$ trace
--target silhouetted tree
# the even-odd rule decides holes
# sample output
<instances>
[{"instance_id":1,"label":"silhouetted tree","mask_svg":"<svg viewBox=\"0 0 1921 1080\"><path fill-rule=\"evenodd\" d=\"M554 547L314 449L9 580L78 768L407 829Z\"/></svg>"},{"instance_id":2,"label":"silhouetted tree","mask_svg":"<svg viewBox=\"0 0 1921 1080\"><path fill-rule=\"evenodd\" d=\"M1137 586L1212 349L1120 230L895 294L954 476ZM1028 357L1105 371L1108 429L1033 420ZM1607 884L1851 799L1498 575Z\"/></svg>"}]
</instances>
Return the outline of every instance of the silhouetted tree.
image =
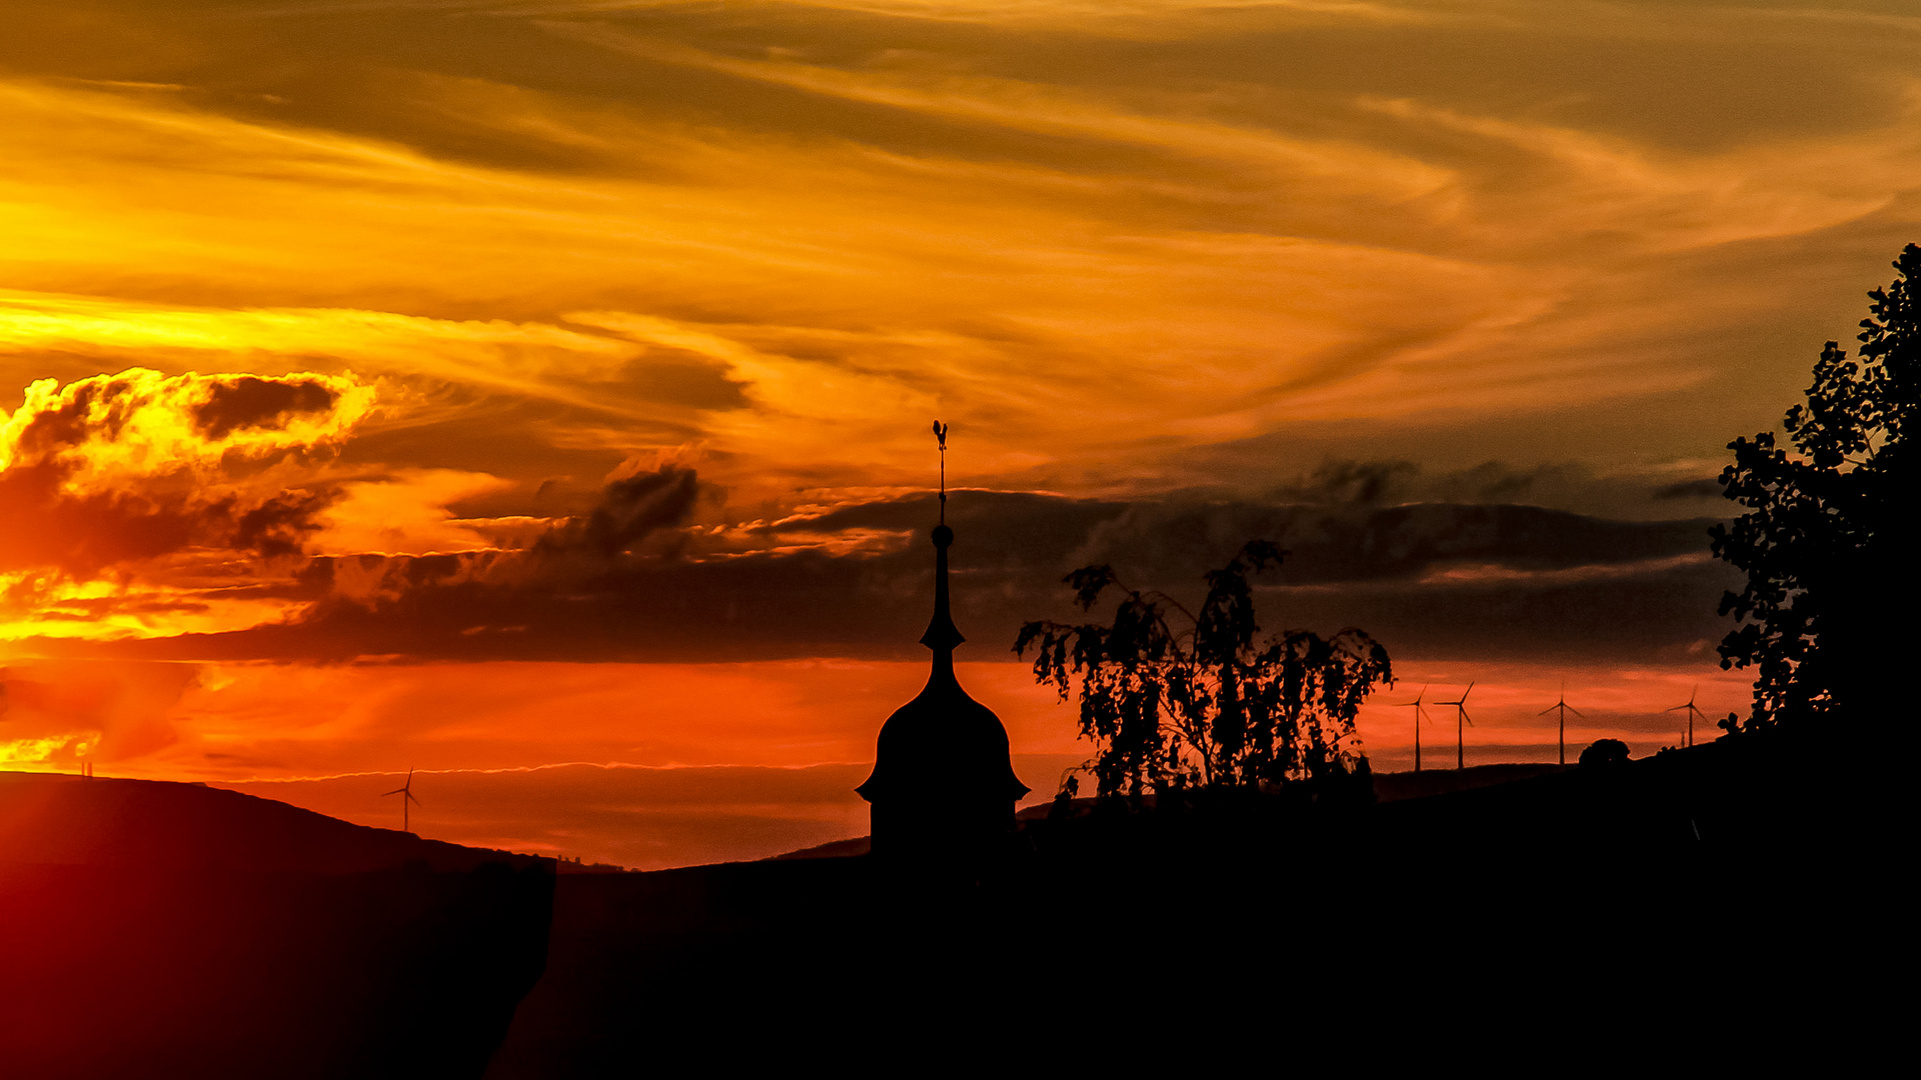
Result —
<instances>
[{"instance_id":1,"label":"silhouetted tree","mask_svg":"<svg viewBox=\"0 0 1921 1080\"><path fill-rule=\"evenodd\" d=\"M1250 541L1226 567L1205 574L1209 592L1196 613L1163 593L1129 590L1108 565L1090 566L1066 575L1082 610L1090 610L1111 585L1124 593L1110 625L1032 621L1023 625L1013 650L1023 657L1034 647L1034 676L1068 698L1075 675L1080 679L1080 729L1099 749L1090 763L1100 797L1344 778L1367 766L1353 743L1355 713L1372 688L1393 681L1386 650L1361 630L1346 629L1329 638L1295 629L1259 643L1249 576L1281 562L1285 553L1269 541Z\"/></svg>"},{"instance_id":2,"label":"silhouetted tree","mask_svg":"<svg viewBox=\"0 0 1921 1080\"><path fill-rule=\"evenodd\" d=\"M1604 738L1595 741L1582 751L1578 759L1578 766L1585 768L1593 768L1623 763L1629 760L1629 749L1625 743L1616 739Z\"/></svg>"},{"instance_id":3,"label":"silhouetted tree","mask_svg":"<svg viewBox=\"0 0 1921 1080\"><path fill-rule=\"evenodd\" d=\"M1921 281L1921 248L1908 244L1894 265L1900 276L1887 288L1871 291L1870 317L1862 321L1856 360L1830 340L1815 365L1806 404L1790 408L1783 422L1794 450L1779 448L1771 431L1729 443L1735 459L1719 477L1726 496L1750 509L1730 526L1712 529L1712 552L1748 574L1744 590L1723 597L1720 612L1734 615L1738 625L1719 646L1723 667L1757 667L1753 709L1742 730L1821 718L1843 708L1860 721L1878 719L1891 704L1900 622L1912 617L1913 587L1897 556L1896 524L1915 492L1905 428L1915 412L1921 345L1921 316L1914 290Z\"/></svg>"}]
</instances>

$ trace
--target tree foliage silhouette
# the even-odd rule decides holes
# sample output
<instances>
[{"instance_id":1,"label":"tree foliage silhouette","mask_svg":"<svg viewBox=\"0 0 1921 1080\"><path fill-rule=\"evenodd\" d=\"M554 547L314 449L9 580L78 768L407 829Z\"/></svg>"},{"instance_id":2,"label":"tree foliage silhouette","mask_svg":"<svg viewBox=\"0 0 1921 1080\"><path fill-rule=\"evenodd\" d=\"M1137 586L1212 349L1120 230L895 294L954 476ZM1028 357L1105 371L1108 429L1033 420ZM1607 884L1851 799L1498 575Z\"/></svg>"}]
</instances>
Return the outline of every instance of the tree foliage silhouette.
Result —
<instances>
[{"instance_id":1,"label":"tree foliage silhouette","mask_svg":"<svg viewBox=\"0 0 1921 1080\"><path fill-rule=\"evenodd\" d=\"M1892 703L1892 677L1900 666L1898 621L1911 616L1912 588L1895 550L1897 517L1914 493L1914 477L1904 433L1915 412L1921 345L1921 312L1914 289L1921 284L1921 249L1910 243L1893 264L1899 276L1888 288L1870 291L1870 317L1862 321L1856 360L1835 342L1828 341L1814 367L1805 405L1791 407L1783 421L1794 451L1779 447L1770 431L1729 443L1735 461L1720 474L1725 496L1750 509L1731 525L1712 529L1712 552L1748 574L1744 590L1724 595L1719 610L1738 622L1719 647L1723 667L1757 667L1753 711L1744 726L1731 717L1721 726L1744 730L1817 720L1842 710L1869 721Z\"/></svg>"},{"instance_id":2,"label":"tree foliage silhouette","mask_svg":"<svg viewBox=\"0 0 1921 1080\"><path fill-rule=\"evenodd\" d=\"M1064 702L1080 679L1080 733L1099 748L1088 764L1103 798L1206 788L1280 785L1291 781L1343 779L1366 766L1353 741L1355 713L1371 689L1393 681L1387 650L1362 631L1350 628L1327 638L1296 629L1260 642L1249 577L1282 561L1285 553L1270 541L1250 541L1226 566L1205 575L1209 591L1196 614L1163 593L1129 590L1110 565L1087 566L1066 576L1083 611L1090 611L1110 586L1123 593L1111 623L1071 625L1050 621L1026 622L1013 648L1023 659L1032 647L1036 680L1055 687ZM1072 795L1079 782L1070 776L1062 791Z\"/></svg>"}]
</instances>

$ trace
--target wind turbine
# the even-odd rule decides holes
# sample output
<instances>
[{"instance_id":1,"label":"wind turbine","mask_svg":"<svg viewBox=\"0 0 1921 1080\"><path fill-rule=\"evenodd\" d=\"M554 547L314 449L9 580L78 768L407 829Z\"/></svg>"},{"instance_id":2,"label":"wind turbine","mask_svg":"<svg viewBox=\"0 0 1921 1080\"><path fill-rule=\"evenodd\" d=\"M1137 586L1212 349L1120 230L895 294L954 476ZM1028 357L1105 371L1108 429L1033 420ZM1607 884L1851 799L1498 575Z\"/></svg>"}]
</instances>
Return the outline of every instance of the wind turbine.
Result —
<instances>
[{"instance_id":1,"label":"wind turbine","mask_svg":"<svg viewBox=\"0 0 1921 1080\"><path fill-rule=\"evenodd\" d=\"M1414 702L1406 703L1400 703L1400 707L1412 707L1415 712L1414 737L1414 771L1421 772L1421 747L1419 735L1421 721L1425 719L1431 722L1431 718L1426 714L1423 703L1424 695L1429 686L1424 686Z\"/></svg>"},{"instance_id":2,"label":"wind turbine","mask_svg":"<svg viewBox=\"0 0 1921 1080\"><path fill-rule=\"evenodd\" d=\"M1687 711L1687 731L1685 745L1691 747L1694 743L1693 732L1695 715L1701 715L1705 720L1705 714L1695 706L1695 698L1698 692L1698 683L1691 691L1690 697L1686 703L1668 709L1663 711Z\"/></svg>"},{"instance_id":3,"label":"wind turbine","mask_svg":"<svg viewBox=\"0 0 1921 1080\"><path fill-rule=\"evenodd\" d=\"M1438 705L1452 705L1456 707L1457 713L1457 770L1464 768L1464 725L1472 725L1471 719L1465 712L1464 703L1474 684L1471 680L1467 689L1463 691L1462 698L1452 701L1437 701Z\"/></svg>"},{"instance_id":4,"label":"wind turbine","mask_svg":"<svg viewBox=\"0 0 1921 1080\"><path fill-rule=\"evenodd\" d=\"M1584 715L1565 702L1565 682L1563 682L1562 689L1556 704L1542 711L1539 715L1545 715L1549 712L1559 711L1559 764L1565 766L1565 714L1572 711L1578 718Z\"/></svg>"},{"instance_id":5,"label":"wind turbine","mask_svg":"<svg viewBox=\"0 0 1921 1080\"><path fill-rule=\"evenodd\" d=\"M410 766L406 782L403 787L383 794L383 797L399 794L403 795L403 832L410 832L409 802L419 805L419 800L411 792L411 780L414 769Z\"/></svg>"}]
</instances>

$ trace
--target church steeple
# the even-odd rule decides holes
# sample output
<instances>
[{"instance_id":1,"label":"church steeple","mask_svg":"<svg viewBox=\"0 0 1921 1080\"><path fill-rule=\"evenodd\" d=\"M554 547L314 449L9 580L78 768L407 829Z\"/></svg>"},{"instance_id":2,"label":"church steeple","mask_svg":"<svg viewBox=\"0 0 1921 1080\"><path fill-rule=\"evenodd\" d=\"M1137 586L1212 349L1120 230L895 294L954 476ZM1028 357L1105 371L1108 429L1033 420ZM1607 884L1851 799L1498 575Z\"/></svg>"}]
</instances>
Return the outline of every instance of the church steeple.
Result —
<instances>
[{"instance_id":1,"label":"church steeple","mask_svg":"<svg viewBox=\"0 0 1921 1080\"><path fill-rule=\"evenodd\" d=\"M932 537L936 550L935 591L934 611L926 630L918 641L935 652L937 661L943 653L950 657L953 649L966 640L952 621L951 612L948 573L948 550L954 539L953 530L943 523L933 530Z\"/></svg>"},{"instance_id":2,"label":"church steeple","mask_svg":"<svg viewBox=\"0 0 1921 1080\"><path fill-rule=\"evenodd\" d=\"M919 642L935 652L937 665L943 653L951 655L952 650L965 640L952 621L949 595L947 551L954 539L954 532L945 524L945 509L947 498L945 487L945 455L949 426L935 419L932 432L937 436L940 454L939 522L931 534L936 550L935 609L927 629Z\"/></svg>"},{"instance_id":3,"label":"church steeple","mask_svg":"<svg viewBox=\"0 0 1921 1080\"><path fill-rule=\"evenodd\" d=\"M879 856L971 860L988 855L995 837L1011 830L1014 804L1030 790L1013 774L1006 731L994 712L972 699L959 684L953 668L953 650L965 640L952 619L947 555L955 532L945 524L944 456L947 428L937 421L934 426L942 451L941 520L931 534L936 551L934 612L920 642L933 652L928 681L918 696L892 714L879 734L874 772L856 791L872 805L873 851Z\"/></svg>"}]
</instances>

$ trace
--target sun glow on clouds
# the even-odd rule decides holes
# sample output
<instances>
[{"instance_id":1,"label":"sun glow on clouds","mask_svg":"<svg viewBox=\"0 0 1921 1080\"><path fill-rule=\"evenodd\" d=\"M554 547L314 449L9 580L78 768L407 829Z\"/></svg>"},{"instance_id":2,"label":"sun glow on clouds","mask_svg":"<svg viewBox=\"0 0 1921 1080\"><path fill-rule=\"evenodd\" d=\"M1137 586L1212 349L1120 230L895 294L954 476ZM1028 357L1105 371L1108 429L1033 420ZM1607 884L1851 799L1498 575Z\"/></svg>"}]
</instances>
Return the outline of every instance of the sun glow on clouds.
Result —
<instances>
[{"instance_id":1,"label":"sun glow on clouds","mask_svg":"<svg viewBox=\"0 0 1921 1080\"><path fill-rule=\"evenodd\" d=\"M387 769L399 747L451 770L581 761L769 766L861 761L879 718L913 690L914 668L460 664L314 666L303 660L417 648L434 632L493 657L527 655L533 603L573 605L547 628L612 640L699 607L723 644L777 583L825 612L860 584L859 615L879 619L924 599L893 559L919 541L884 505L929 485L928 418L954 424L956 486L1049 499L1268 498L1326 459L1419 459L1444 472L1503 458L1681 483L1713 473L1728 438L1772 423L1803 383L1811 350L1858 319L1857 294L1921 221L1921 21L1829 3L1786 9L1365 2L851 0L814 4L216 5L28 0L0 43L0 123L10 139L0 202L0 389L14 394L0 440L0 639L23 649L173 640L200 661L223 631L272 630L218 655L278 658L116 675L141 706L12 703L5 753L61 768L82 753L156 776L300 776ZM1530 561L1510 548L1424 564L1414 576L1304 585L1394 609L1403 591L1522 596L1697 579L1701 554ZM1072 753L1070 725L1007 664L974 673L1035 755ZM1597 659L1586 676L1594 686L1651 685L1689 676ZM1486 683L1490 704L1548 677L1519 667ZM1072 565L1111 525L1098 521L1048 557ZM1370 711L1364 737L1398 754ZM678 580L709 582L714 595L673 594ZM1184 543L1230 543L1201 524ZM866 507L872 520L809 523Z\"/></svg>"},{"instance_id":2,"label":"sun glow on clouds","mask_svg":"<svg viewBox=\"0 0 1921 1080\"><path fill-rule=\"evenodd\" d=\"M56 379L38 379L27 388L25 401L0 428L0 471L46 465L59 473L61 490L72 493L94 492L131 479L175 473L206 474L226 458L263 458L291 448L323 447L340 441L371 409L375 391L348 378L304 373L286 377L165 375L151 370L130 369L116 375L80 380L61 387Z\"/></svg>"},{"instance_id":3,"label":"sun glow on clouds","mask_svg":"<svg viewBox=\"0 0 1921 1080\"><path fill-rule=\"evenodd\" d=\"M240 567L174 568L159 562L139 567L145 580L107 578L78 581L38 571L0 572L0 642L36 638L106 640L166 637L180 634L213 633L277 621L299 612L305 604L270 596L246 595L260 588L260 578ZM234 577L245 574L245 583L235 583Z\"/></svg>"},{"instance_id":4,"label":"sun glow on clouds","mask_svg":"<svg viewBox=\"0 0 1921 1080\"><path fill-rule=\"evenodd\" d=\"M444 470L405 470L381 481L353 481L342 484L342 498L317 516L321 529L309 539L309 549L316 554L423 554L483 550L499 546L503 532L486 527L493 523L457 520L447 506L460 500L509 489L514 485L491 475Z\"/></svg>"},{"instance_id":5,"label":"sun glow on clouds","mask_svg":"<svg viewBox=\"0 0 1921 1080\"><path fill-rule=\"evenodd\" d=\"M284 615L290 605L262 586L285 574L287 560L300 554L310 515L328 496L313 489L313 462L327 458L372 408L376 391L349 376L300 373L282 376L163 374L134 368L59 385L56 379L37 379L0 429L0 508L10 525L0 543L0 635L112 638L226 629Z\"/></svg>"}]
</instances>

